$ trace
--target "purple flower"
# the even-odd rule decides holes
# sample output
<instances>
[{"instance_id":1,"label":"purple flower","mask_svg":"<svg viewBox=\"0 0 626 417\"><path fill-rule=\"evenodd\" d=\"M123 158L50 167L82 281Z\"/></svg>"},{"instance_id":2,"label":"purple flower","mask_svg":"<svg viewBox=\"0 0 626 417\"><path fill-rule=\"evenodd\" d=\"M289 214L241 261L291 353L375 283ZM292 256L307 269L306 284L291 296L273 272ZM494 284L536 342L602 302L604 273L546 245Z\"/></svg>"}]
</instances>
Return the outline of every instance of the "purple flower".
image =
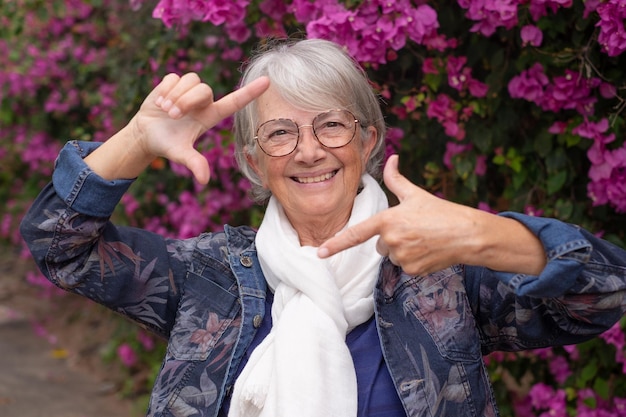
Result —
<instances>
[{"instance_id":1,"label":"purple flower","mask_svg":"<svg viewBox=\"0 0 626 417\"><path fill-rule=\"evenodd\" d=\"M458 0L458 3L462 8L467 9L466 17L476 22L469 31L474 32L479 32L485 36L491 36L498 27L513 28L517 23L517 13L518 1L514 0Z\"/></svg>"},{"instance_id":2,"label":"purple flower","mask_svg":"<svg viewBox=\"0 0 626 417\"><path fill-rule=\"evenodd\" d=\"M464 66L467 60L467 58L463 56L461 57L456 57L452 56L448 58L447 66L448 78L448 84L452 87L460 91L464 88L467 78L466 71L464 71Z\"/></svg>"},{"instance_id":3,"label":"purple flower","mask_svg":"<svg viewBox=\"0 0 626 417\"><path fill-rule=\"evenodd\" d=\"M488 85L484 83L472 78L467 82L468 89L471 95L478 98L484 97L487 95L488 89Z\"/></svg>"},{"instance_id":4,"label":"purple flower","mask_svg":"<svg viewBox=\"0 0 626 417\"><path fill-rule=\"evenodd\" d=\"M426 4L422 4L415 9L411 8L406 10L407 28L407 33L409 38L417 43L422 43L425 37L435 34L434 33L439 26L437 14L433 8Z\"/></svg>"},{"instance_id":5,"label":"purple flower","mask_svg":"<svg viewBox=\"0 0 626 417\"><path fill-rule=\"evenodd\" d=\"M241 22L245 17L245 10L250 0L160 0L153 12L153 17L161 19L166 26L170 27L175 24L186 24L194 20L203 21L208 21L216 25L221 25L227 22Z\"/></svg>"},{"instance_id":6,"label":"purple flower","mask_svg":"<svg viewBox=\"0 0 626 417\"><path fill-rule=\"evenodd\" d=\"M538 409L544 409L549 402L555 395L554 389L550 386L546 384L542 383L538 383L531 388L528 395L533 408Z\"/></svg>"},{"instance_id":7,"label":"purple flower","mask_svg":"<svg viewBox=\"0 0 626 417\"><path fill-rule=\"evenodd\" d=\"M283 17L287 12L287 6L284 1L280 0L264 0L259 4L259 9L266 15L275 21L281 21Z\"/></svg>"},{"instance_id":8,"label":"purple flower","mask_svg":"<svg viewBox=\"0 0 626 417\"><path fill-rule=\"evenodd\" d=\"M529 69L524 71L519 75L512 78L508 85L508 91L512 98L522 98L528 101L537 103L541 101L544 95L544 87L548 85L549 83L548 77L546 76L540 63L536 63Z\"/></svg>"},{"instance_id":9,"label":"purple flower","mask_svg":"<svg viewBox=\"0 0 626 417\"><path fill-rule=\"evenodd\" d=\"M497 211L492 209L489 205L488 203L484 202L480 201L482 202L479 202L477 208L480 210L485 211L496 215ZM492 354L489 356L492 358L501 359L497 357L500 355L496 355ZM498 353L502 353L500 352L495 352Z\"/></svg>"},{"instance_id":10,"label":"purple flower","mask_svg":"<svg viewBox=\"0 0 626 417\"><path fill-rule=\"evenodd\" d=\"M122 363L127 367L132 367L138 362L138 358L133 348L127 343L122 343L124 344L119 345L116 351L119 358Z\"/></svg>"},{"instance_id":11,"label":"purple flower","mask_svg":"<svg viewBox=\"0 0 626 417\"><path fill-rule=\"evenodd\" d=\"M602 205L608 203L614 207L616 211L622 213L626 212L626 147L622 147L614 150L607 150L601 142L596 141L588 151L588 156L592 164L589 171L589 176L592 181L588 185L588 194L594 205Z\"/></svg>"},{"instance_id":12,"label":"purple flower","mask_svg":"<svg viewBox=\"0 0 626 417\"><path fill-rule=\"evenodd\" d=\"M322 7L327 4L331 3L336 3L336 1L328 0L321 0L314 2L307 0L294 0L290 7L290 11L294 14L295 18L300 22L308 22L312 20L316 19L320 17L322 13Z\"/></svg>"},{"instance_id":13,"label":"purple flower","mask_svg":"<svg viewBox=\"0 0 626 417\"><path fill-rule=\"evenodd\" d=\"M140 330L137 334L137 338L143 348L149 351L153 350L155 346L155 341L153 337L149 334L145 332Z\"/></svg>"},{"instance_id":14,"label":"purple flower","mask_svg":"<svg viewBox=\"0 0 626 417\"><path fill-rule=\"evenodd\" d=\"M626 416L626 399L624 398L613 398L614 407L614 411L615 411L617 416L622 417Z\"/></svg>"},{"instance_id":15,"label":"purple flower","mask_svg":"<svg viewBox=\"0 0 626 417\"><path fill-rule=\"evenodd\" d=\"M569 123L560 121L556 121L548 128L548 132L555 134L562 134L566 132L567 130L568 124Z\"/></svg>"},{"instance_id":16,"label":"purple flower","mask_svg":"<svg viewBox=\"0 0 626 417\"><path fill-rule=\"evenodd\" d=\"M524 213L530 216L542 216L544 212L544 210L543 209L535 208L537 207L530 205L528 205L524 207Z\"/></svg>"},{"instance_id":17,"label":"purple flower","mask_svg":"<svg viewBox=\"0 0 626 417\"><path fill-rule=\"evenodd\" d=\"M596 10L600 19L595 25L601 29L598 38L598 43L602 46L602 50L610 56L615 56L619 55L626 50L626 29L624 23L626 19L626 0L609 0L598 6Z\"/></svg>"},{"instance_id":18,"label":"purple flower","mask_svg":"<svg viewBox=\"0 0 626 417\"><path fill-rule=\"evenodd\" d=\"M572 0L531 0L529 6L529 10L533 20L538 21L542 17L547 16L548 9L554 13L556 13L560 7L567 8L572 7Z\"/></svg>"},{"instance_id":19,"label":"purple flower","mask_svg":"<svg viewBox=\"0 0 626 417\"><path fill-rule=\"evenodd\" d=\"M602 333L599 337L601 338L608 344L614 345L618 351L623 350L626 345L626 338L622 330L619 322L617 322L608 330Z\"/></svg>"},{"instance_id":20,"label":"purple flower","mask_svg":"<svg viewBox=\"0 0 626 417\"><path fill-rule=\"evenodd\" d=\"M485 175L487 170L487 166L486 161L487 158L486 155L478 155L476 158L476 162L474 171L476 175L481 176Z\"/></svg>"},{"instance_id":21,"label":"purple flower","mask_svg":"<svg viewBox=\"0 0 626 417\"><path fill-rule=\"evenodd\" d=\"M564 384L567 379L572 373L568 361L562 356L555 356L549 363L549 368L551 373L559 384Z\"/></svg>"},{"instance_id":22,"label":"purple flower","mask_svg":"<svg viewBox=\"0 0 626 417\"><path fill-rule=\"evenodd\" d=\"M386 149L386 155L385 160L393 154L397 153L400 148L400 142L404 135L404 131L399 128L389 128L386 133L385 139Z\"/></svg>"},{"instance_id":23,"label":"purple flower","mask_svg":"<svg viewBox=\"0 0 626 417\"><path fill-rule=\"evenodd\" d=\"M460 144L453 142L446 142L446 151L444 155L443 161L445 166L449 169L453 169L454 167L452 160L454 156L461 154L468 151L472 149L472 144Z\"/></svg>"},{"instance_id":24,"label":"purple flower","mask_svg":"<svg viewBox=\"0 0 626 417\"><path fill-rule=\"evenodd\" d=\"M565 70L565 75L554 78L552 84L549 84L545 90L543 99L540 104L543 109L555 112L565 109L575 109L582 115L588 116L593 114L594 109L594 105L597 100L592 94L592 90L600 85L601 81L597 78L587 78L581 77L578 73L571 70Z\"/></svg>"},{"instance_id":25,"label":"purple flower","mask_svg":"<svg viewBox=\"0 0 626 417\"><path fill-rule=\"evenodd\" d=\"M608 130L609 126L608 119L604 118L596 123L586 120L578 126L573 129L571 132L585 138L590 139L596 139L605 138L602 134ZM602 143L608 143L607 141L601 140Z\"/></svg>"},{"instance_id":26,"label":"purple flower","mask_svg":"<svg viewBox=\"0 0 626 417\"><path fill-rule=\"evenodd\" d=\"M538 48L541 44L543 39L543 33L537 26L531 25L526 25L521 28L520 34L522 41L523 45L525 46L529 44Z\"/></svg>"}]
</instances>

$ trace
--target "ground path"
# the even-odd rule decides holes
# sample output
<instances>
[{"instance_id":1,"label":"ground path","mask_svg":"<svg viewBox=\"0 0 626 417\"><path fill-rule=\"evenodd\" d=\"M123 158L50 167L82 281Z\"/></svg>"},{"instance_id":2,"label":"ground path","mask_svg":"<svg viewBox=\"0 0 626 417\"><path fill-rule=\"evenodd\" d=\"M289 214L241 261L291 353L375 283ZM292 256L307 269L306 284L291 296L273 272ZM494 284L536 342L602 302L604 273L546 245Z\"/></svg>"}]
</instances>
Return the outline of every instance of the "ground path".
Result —
<instances>
[{"instance_id":1,"label":"ground path","mask_svg":"<svg viewBox=\"0 0 626 417\"><path fill-rule=\"evenodd\" d=\"M42 299L37 289L25 281L25 271L32 266L12 254L3 253L0 257L0 416L5 417L132 417L138 415L131 402L121 397L116 391L115 385L99 372L77 360L71 340L76 340L59 335L47 334L47 338L37 334L33 325L43 318L51 318L58 314L59 301ZM67 329L68 334L81 329ZM53 344L49 343L52 336L57 341ZM100 360L94 355L93 361Z\"/></svg>"}]
</instances>

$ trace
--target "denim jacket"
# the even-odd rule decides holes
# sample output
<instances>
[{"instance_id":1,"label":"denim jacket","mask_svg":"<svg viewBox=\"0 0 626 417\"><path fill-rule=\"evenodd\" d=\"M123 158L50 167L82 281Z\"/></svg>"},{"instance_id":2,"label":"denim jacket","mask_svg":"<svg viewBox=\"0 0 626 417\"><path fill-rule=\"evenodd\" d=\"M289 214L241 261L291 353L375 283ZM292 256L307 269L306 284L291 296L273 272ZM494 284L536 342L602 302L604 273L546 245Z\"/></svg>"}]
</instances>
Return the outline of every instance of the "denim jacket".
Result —
<instances>
[{"instance_id":1,"label":"denim jacket","mask_svg":"<svg viewBox=\"0 0 626 417\"><path fill-rule=\"evenodd\" d=\"M115 226L108 221L115 206L132 181L106 181L94 174L82 160L97 144L69 142L58 157L52 183L43 190L22 222L21 232L41 270L54 284L107 306L167 339L168 350L151 396L148 416L218 416L223 398L231 389L242 357L264 319L266 286L254 246L255 232L252 228L225 226L223 231L184 240L168 239L143 230ZM539 276L496 272L482 267L458 265L424 276L410 276L384 258L375 290L375 319L386 364L408 416L498 416L498 412L482 356L496 350L511 351L582 342L611 327L625 312L626 253L580 228L550 219L503 213L525 224L543 242L549 263Z\"/></svg>"}]
</instances>

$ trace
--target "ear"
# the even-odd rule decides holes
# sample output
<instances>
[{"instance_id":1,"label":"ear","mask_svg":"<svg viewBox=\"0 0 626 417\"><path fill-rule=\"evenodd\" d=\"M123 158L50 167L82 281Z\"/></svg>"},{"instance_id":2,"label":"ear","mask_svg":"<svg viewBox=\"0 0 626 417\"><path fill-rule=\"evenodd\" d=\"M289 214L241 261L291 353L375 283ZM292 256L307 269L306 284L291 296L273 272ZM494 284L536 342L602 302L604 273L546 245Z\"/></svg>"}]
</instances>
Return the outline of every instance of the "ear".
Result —
<instances>
[{"instance_id":1,"label":"ear","mask_svg":"<svg viewBox=\"0 0 626 417\"><path fill-rule=\"evenodd\" d=\"M363 163L365 167L365 165L369 159L372 152L376 144L377 140L377 130L374 126L370 126L367 128L367 132L365 136L362 140L362 151Z\"/></svg>"},{"instance_id":2,"label":"ear","mask_svg":"<svg viewBox=\"0 0 626 417\"><path fill-rule=\"evenodd\" d=\"M249 146L245 146L244 149L245 157L247 162L259 178L264 187L266 187L266 182L264 172L262 168L261 170L261 166L257 152L251 151Z\"/></svg>"}]
</instances>

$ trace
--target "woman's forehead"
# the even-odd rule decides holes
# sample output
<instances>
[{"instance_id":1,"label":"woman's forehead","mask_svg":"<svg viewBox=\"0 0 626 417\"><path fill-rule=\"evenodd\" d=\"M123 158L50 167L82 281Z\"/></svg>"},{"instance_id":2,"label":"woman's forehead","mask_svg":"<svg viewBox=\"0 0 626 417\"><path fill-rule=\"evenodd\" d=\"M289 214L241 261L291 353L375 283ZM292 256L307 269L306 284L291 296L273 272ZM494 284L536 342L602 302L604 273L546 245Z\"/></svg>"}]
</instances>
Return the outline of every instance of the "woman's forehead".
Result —
<instances>
[{"instance_id":1,"label":"woman's forehead","mask_svg":"<svg viewBox=\"0 0 626 417\"><path fill-rule=\"evenodd\" d=\"M298 121L310 122L317 114L337 107L336 103L324 102L315 106L298 104L292 102L288 100L274 88L271 87L256 100L256 109L259 122L263 122L268 120L280 118L286 118Z\"/></svg>"}]
</instances>

